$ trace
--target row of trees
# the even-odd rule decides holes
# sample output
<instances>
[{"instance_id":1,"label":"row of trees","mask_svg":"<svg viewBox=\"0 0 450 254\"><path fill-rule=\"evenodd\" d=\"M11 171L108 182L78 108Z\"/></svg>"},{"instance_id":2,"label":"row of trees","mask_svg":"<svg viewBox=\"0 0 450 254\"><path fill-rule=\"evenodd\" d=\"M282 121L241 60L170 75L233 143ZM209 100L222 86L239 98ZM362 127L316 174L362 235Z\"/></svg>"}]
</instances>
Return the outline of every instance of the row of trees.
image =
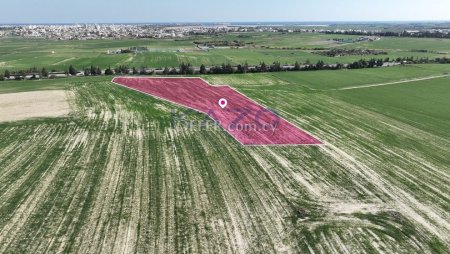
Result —
<instances>
[{"instance_id":1,"label":"row of trees","mask_svg":"<svg viewBox=\"0 0 450 254\"><path fill-rule=\"evenodd\" d=\"M45 67L41 69L36 69L38 68L34 67L33 68L26 70L13 71L7 70L0 74L0 80L2 81L6 79L10 79L12 76L16 80L22 80L27 76L31 76L30 79L37 79L38 75L41 78L55 78L55 73L63 73L53 69L52 68L51 72L45 68ZM69 75L76 76L78 73L77 69L73 66L71 65L68 69L63 72L65 75ZM95 67L91 67L90 73L94 73L94 72L99 74L96 75L101 75L101 70L99 67L93 68ZM85 73L86 75L86 70ZM51 75L49 74L52 73Z\"/></svg>"},{"instance_id":2,"label":"row of trees","mask_svg":"<svg viewBox=\"0 0 450 254\"><path fill-rule=\"evenodd\" d=\"M23 75L31 73L35 74L39 74L44 77L48 77L49 72L48 72L46 68L42 68L41 70L37 70L35 67L27 70L12 71L6 70L4 72L3 77L8 78L15 76Z\"/></svg>"},{"instance_id":3,"label":"row of trees","mask_svg":"<svg viewBox=\"0 0 450 254\"><path fill-rule=\"evenodd\" d=\"M95 76L102 75L102 70L98 67L90 66L90 68L86 68L84 71L84 76Z\"/></svg>"},{"instance_id":4,"label":"row of trees","mask_svg":"<svg viewBox=\"0 0 450 254\"><path fill-rule=\"evenodd\" d=\"M0 81L2 81L6 79L10 79L12 77L16 80L23 80L26 75L31 75L31 79L37 79L37 75L40 75L41 77L48 78L49 73L46 68L44 68L40 71L35 68L31 68L33 69L25 70L13 71L5 70L4 73L0 73Z\"/></svg>"},{"instance_id":5,"label":"row of trees","mask_svg":"<svg viewBox=\"0 0 450 254\"><path fill-rule=\"evenodd\" d=\"M343 68L352 69L371 68L382 67L385 63L420 64L437 63L446 64L450 64L450 58L435 58L435 59L412 57L407 57L392 59L388 58L380 59L373 58L368 60L364 59L347 64L335 63L337 64L327 64L321 60L314 64L309 62L309 60L302 64L297 61L292 65L283 65L279 62L275 62L271 64L267 64L263 62L258 65L250 66L247 62L234 66L228 63L208 68L202 64L199 69L194 67L189 63L183 63L177 68L173 68L165 67L161 73L164 75L179 75L210 74L256 73L265 72L298 71L334 70ZM103 72L100 67L91 66L84 70L84 76L117 75L126 75L130 74L137 75L153 75L154 71L149 72L147 67L138 68L134 67L130 68L124 65L121 65L114 68L109 67ZM5 70L0 76L0 81L13 77L17 80L21 80L30 75L30 79L36 79L38 74L42 78L54 78L57 71L53 69L50 73L46 68L39 69L34 68L27 70L13 71ZM69 66L68 70L58 73L63 73L68 76L76 76L79 72L75 67Z\"/></svg>"}]
</instances>

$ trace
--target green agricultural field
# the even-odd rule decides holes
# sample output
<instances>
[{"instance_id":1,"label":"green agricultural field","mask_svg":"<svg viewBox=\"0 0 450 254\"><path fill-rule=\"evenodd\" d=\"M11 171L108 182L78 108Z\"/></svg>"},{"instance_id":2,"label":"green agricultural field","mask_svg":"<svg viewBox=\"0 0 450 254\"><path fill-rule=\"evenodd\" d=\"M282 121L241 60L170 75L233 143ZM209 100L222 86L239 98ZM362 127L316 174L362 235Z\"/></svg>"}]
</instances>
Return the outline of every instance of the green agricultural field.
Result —
<instances>
[{"instance_id":1,"label":"green agricultural field","mask_svg":"<svg viewBox=\"0 0 450 254\"><path fill-rule=\"evenodd\" d=\"M196 66L203 64L209 66L227 63L235 65L247 62L254 65L264 62L270 64L277 61L283 64L293 64L297 61L303 63L309 61L315 63L320 60L330 64L339 63L350 63L360 59L381 58L416 57L423 58L450 57L450 48L446 48L450 40L424 39L384 38L380 41L348 44L339 44L331 39L336 38L352 39L356 36L330 35L306 33L252 33L248 34L227 34L214 37L198 36L181 40L132 39L115 40L63 41L34 39L0 38L0 72L6 69L15 70L44 67L50 70L65 70L71 65L75 66L79 71L92 65L104 68L125 65L132 67L177 67L183 62L188 62ZM383 49L388 55L354 55L338 57L329 57L316 54L313 49L317 48L330 49L334 47ZM204 51L195 47L195 41L199 42L230 41L242 41L248 44L244 48L216 48ZM148 52L121 54L107 54L108 50L125 49L136 46L149 48ZM411 52L415 50L427 49L431 52Z\"/></svg>"},{"instance_id":2,"label":"green agricultural field","mask_svg":"<svg viewBox=\"0 0 450 254\"><path fill-rule=\"evenodd\" d=\"M365 70L210 76L203 77L214 84L229 84L322 140L325 145L309 147L243 147L222 130L190 130L180 127L170 128L172 110L184 110L169 103L112 84L107 77L34 81L0 82L0 94L49 89L66 90L72 110L67 117L35 119L0 124L0 253L104 252L197 253L204 252L225 253L450 253L450 151L448 105L450 91L449 78L439 78L423 81L348 90L332 90L352 86L393 82L413 77L425 77L443 74L446 65L427 65ZM202 115L192 114L193 119L203 119Z\"/></svg>"},{"instance_id":3,"label":"green agricultural field","mask_svg":"<svg viewBox=\"0 0 450 254\"><path fill-rule=\"evenodd\" d=\"M361 43L360 47L366 47L380 49L387 49L408 50L425 50L443 52L448 54L450 51L450 40L446 39L424 38L383 38L382 40L370 43Z\"/></svg>"},{"instance_id":4,"label":"green agricultural field","mask_svg":"<svg viewBox=\"0 0 450 254\"><path fill-rule=\"evenodd\" d=\"M306 87L307 88L313 90L328 90L341 89L349 87L358 86L380 84L399 81L409 80L419 78L438 76L448 74L450 73L450 65L406 65L404 66L398 66L394 67L373 69L351 70L334 71L306 72L300 74L293 72L276 73L275 76L282 80Z\"/></svg>"},{"instance_id":5,"label":"green agricultural field","mask_svg":"<svg viewBox=\"0 0 450 254\"><path fill-rule=\"evenodd\" d=\"M213 38L209 37L201 38L197 38L197 41L221 41L225 40L232 41L241 41L247 43L251 43L251 45L279 48L304 48L308 49L328 47L339 45L339 44L331 40L334 38L345 39L353 39L360 36L332 35L308 33L266 33L253 33L237 34L239 33L232 34L220 35Z\"/></svg>"},{"instance_id":6,"label":"green agricultural field","mask_svg":"<svg viewBox=\"0 0 450 254\"><path fill-rule=\"evenodd\" d=\"M406 123L410 125L437 135L450 140L450 116L449 112L450 104L450 77L445 77L432 80L419 81L395 85L388 85L380 87L372 87L342 91L336 92L336 96L346 101L375 111Z\"/></svg>"},{"instance_id":7,"label":"green agricultural field","mask_svg":"<svg viewBox=\"0 0 450 254\"><path fill-rule=\"evenodd\" d=\"M66 79L42 80L35 80L7 82L0 82L0 94L16 93L23 92L35 91L48 90L53 90L68 89L69 85L76 78L70 78ZM106 77L102 79L112 79Z\"/></svg>"},{"instance_id":8,"label":"green agricultural field","mask_svg":"<svg viewBox=\"0 0 450 254\"><path fill-rule=\"evenodd\" d=\"M108 50L126 49L133 46L148 47L151 51L158 52L175 52L180 49L187 48L193 48L193 41L157 40L103 40L81 41L58 41L39 39L0 39L0 68L5 69L12 69L38 67L57 68L65 68L71 64L80 68L85 66L96 65L106 67L110 65L124 64L133 54L110 55L106 54Z\"/></svg>"}]
</instances>

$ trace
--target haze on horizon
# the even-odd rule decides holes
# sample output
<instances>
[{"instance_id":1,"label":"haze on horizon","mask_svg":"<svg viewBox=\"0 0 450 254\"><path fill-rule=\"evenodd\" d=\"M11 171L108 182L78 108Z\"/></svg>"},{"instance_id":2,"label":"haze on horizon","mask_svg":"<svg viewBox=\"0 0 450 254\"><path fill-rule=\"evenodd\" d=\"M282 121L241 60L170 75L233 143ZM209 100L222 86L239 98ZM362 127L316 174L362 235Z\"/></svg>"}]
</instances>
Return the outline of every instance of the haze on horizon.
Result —
<instances>
[{"instance_id":1,"label":"haze on horizon","mask_svg":"<svg viewBox=\"0 0 450 254\"><path fill-rule=\"evenodd\" d=\"M448 12L450 8L450 0L430 0L426 1L412 0L380 0L376 1L362 0L357 2L352 0L342 0L338 2L333 0L319 0L315 1L295 0L269 1L270 0L222 1L198 0L193 4L187 1L177 0L156 1L138 0L119 1L115 0L83 0L73 1L49 0L9 0L2 4L2 14L0 18L0 23L8 24L21 23L150 23L179 22L306 22L333 21L358 21L362 22L373 21L446 21L450 20Z\"/></svg>"}]
</instances>

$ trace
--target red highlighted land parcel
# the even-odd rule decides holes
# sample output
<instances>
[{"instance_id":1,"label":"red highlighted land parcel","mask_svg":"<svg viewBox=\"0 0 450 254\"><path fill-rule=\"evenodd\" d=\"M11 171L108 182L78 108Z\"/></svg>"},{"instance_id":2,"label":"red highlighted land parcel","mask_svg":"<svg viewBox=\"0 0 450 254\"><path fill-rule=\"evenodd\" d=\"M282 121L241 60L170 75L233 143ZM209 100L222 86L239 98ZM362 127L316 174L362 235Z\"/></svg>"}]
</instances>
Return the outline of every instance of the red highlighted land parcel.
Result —
<instances>
[{"instance_id":1,"label":"red highlighted land parcel","mask_svg":"<svg viewBox=\"0 0 450 254\"><path fill-rule=\"evenodd\" d=\"M214 120L233 137L243 145L317 145L322 144L319 140L277 115L275 111L267 109L232 88L228 86L212 86L202 79L198 78L148 78L118 77L113 79L114 83L182 106L206 114ZM226 108L218 102L224 99L227 101Z\"/></svg>"}]
</instances>

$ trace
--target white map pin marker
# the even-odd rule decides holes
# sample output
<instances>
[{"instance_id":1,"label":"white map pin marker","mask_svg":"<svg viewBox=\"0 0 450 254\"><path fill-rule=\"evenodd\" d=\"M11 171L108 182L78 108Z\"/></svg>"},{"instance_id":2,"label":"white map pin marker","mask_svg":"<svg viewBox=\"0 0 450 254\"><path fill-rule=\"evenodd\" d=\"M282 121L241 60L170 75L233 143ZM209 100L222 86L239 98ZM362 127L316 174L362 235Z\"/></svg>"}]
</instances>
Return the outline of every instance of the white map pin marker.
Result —
<instances>
[{"instance_id":1,"label":"white map pin marker","mask_svg":"<svg viewBox=\"0 0 450 254\"><path fill-rule=\"evenodd\" d=\"M223 98L219 100L219 105L223 110L227 105L228 103L226 99L224 98Z\"/></svg>"}]
</instances>

